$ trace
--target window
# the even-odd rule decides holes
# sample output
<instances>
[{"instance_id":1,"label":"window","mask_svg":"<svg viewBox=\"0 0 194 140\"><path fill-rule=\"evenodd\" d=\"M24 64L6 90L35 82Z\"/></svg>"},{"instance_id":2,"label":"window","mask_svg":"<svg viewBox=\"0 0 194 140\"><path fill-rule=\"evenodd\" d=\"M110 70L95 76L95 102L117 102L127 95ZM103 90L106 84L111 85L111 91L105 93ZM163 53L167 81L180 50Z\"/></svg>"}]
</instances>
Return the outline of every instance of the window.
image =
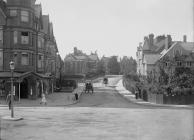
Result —
<instances>
[{"instance_id":1,"label":"window","mask_svg":"<svg viewBox=\"0 0 194 140\"><path fill-rule=\"evenodd\" d=\"M41 48L41 39L42 38L38 37L38 48Z\"/></svg>"},{"instance_id":2,"label":"window","mask_svg":"<svg viewBox=\"0 0 194 140\"><path fill-rule=\"evenodd\" d=\"M39 36L38 39L38 48L42 48L44 45L44 39L43 38Z\"/></svg>"},{"instance_id":3,"label":"window","mask_svg":"<svg viewBox=\"0 0 194 140\"><path fill-rule=\"evenodd\" d=\"M187 63L186 61L186 66L189 67L193 66L192 65L192 62L188 61Z\"/></svg>"},{"instance_id":4,"label":"window","mask_svg":"<svg viewBox=\"0 0 194 140\"><path fill-rule=\"evenodd\" d=\"M16 67L17 64L17 53L14 53L14 63Z\"/></svg>"},{"instance_id":5,"label":"window","mask_svg":"<svg viewBox=\"0 0 194 140\"><path fill-rule=\"evenodd\" d=\"M3 30L0 30L0 44L3 44Z\"/></svg>"},{"instance_id":6,"label":"window","mask_svg":"<svg viewBox=\"0 0 194 140\"><path fill-rule=\"evenodd\" d=\"M182 66L182 62L178 61L177 64L177 66Z\"/></svg>"},{"instance_id":7,"label":"window","mask_svg":"<svg viewBox=\"0 0 194 140\"><path fill-rule=\"evenodd\" d=\"M21 21L24 22L28 22L29 20L29 12L27 11L23 11L22 9L21 14Z\"/></svg>"},{"instance_id":8,"label":"window","mask_svg":"<svg viewBox=\"0 0 194 140\"><path fill-rule=\"evenodd\" d=\"M29 33L27 32L21 32L21 43L24 44L29 44Z\"/></svg>"},{"instance_id":9,"label":"window","mask_svg":"<svg viewBox=\"0 0 194 140\"><path fill-rule=\"evenodd\" d=\"M18 32L16 31L13 32L14 40L14 44L17 44L18 40Z\"/></svg>"},{"instance_id":10,"label":"window","mask_svg":"<svg viewBox=\"0 0 194 140\"><path fill-rule=\"evenodd\" d=\"M14 17L17 16L17 10L15 9L11 9L10 12L10 16Z\"/></svg>"},{"instance_id":11,"label":"window","mask_svg":"<svg viewBox=\"0 0 194 140\"><path fill-rule=\"evenodd\" d=\"M0 50L0 69L2 72L3 68L3 50Z\"/></svg>"},{"instance_id":12,"label":"window","mask_svg":"<svg viewBox=\"0 0 194 140\"><path fill-rule=\"evenodd\" d=\"M43 55L38 55L38 68L43 68Z\"/></svg>"},{"instance_id":13,"label":"window","mask_svg":"<svg viewBox=\"0 0 194 140\"><path fill-rule=\"evenodd\" d=\"M22 53L21 62L22 65L29 65L29 57L27 53Z\"/></svg>"}]
</instances>

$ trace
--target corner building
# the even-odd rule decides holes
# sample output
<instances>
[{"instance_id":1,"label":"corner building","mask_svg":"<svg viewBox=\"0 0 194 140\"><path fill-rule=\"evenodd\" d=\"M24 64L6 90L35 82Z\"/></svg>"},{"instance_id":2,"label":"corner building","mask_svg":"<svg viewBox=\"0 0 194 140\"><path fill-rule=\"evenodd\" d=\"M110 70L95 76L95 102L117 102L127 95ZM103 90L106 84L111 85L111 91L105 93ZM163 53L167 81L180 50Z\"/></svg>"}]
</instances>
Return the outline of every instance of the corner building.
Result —
<instances>
[{"instance_id":1,"label":"corner building","mask_svg":"<svg viewBox=\"0 0 194 140\"><path fill-rule=\"evenodd\" d=\"M58 51L54 35L53 34L53 28L52 24L49 20L49 16L47 14L46 16L42 15L42 9L41 4L35 4L35 0L7 0L7 3L0 0L4 7L0 6L0 19L3 18L5 22L0 23L0 70L1 94L5 94L5 95L9 93L10 80L11 75L10 70L9 62L13 60L15 64L14 75L14 90L17 98L35 98L40 97L42 93L52 93L55 85L55 76L57 75L56 64L57 59L58 55Z\"/></svg>"}]
</instances>

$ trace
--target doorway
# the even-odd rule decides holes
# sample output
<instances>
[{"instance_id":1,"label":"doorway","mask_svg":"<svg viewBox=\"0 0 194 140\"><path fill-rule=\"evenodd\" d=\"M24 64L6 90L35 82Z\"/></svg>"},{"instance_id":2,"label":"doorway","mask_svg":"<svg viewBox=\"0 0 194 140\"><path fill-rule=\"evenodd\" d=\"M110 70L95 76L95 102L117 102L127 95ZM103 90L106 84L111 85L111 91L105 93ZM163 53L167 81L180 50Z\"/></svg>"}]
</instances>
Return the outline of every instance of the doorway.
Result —
<instances>
[{"instance_id":1,"label":"doorway","mask_svg":"<svg viewBox=\"0 0 194 140\"><path fill-rule=\"evenodd\" d=\"M28 81L25 77L21 83L20 88L20 97L23 98L28 98Z\"/></svg>"}]
</instances>

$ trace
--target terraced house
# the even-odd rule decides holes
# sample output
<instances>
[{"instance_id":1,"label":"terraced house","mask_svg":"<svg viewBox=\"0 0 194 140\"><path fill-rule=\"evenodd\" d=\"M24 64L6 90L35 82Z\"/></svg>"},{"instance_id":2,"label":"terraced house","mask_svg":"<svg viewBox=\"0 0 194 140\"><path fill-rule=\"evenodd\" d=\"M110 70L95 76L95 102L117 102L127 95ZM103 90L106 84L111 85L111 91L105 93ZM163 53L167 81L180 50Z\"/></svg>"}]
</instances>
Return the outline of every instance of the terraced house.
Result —
<instances>
[{"instance_id":1,"label":"terraced house","mask_svg":"<svg viewBox=\"0 0 194 140\"><path fill-rule=\"evenodd\" d=\"M53 26L49 19L49 15L42 15L42 9L41 4L35 4L36 0L8 0L5 2L0 0L0 64L1 94L6 94L9 92L10 80L11 74L9 65L10 61L14 61L15 66L14 73L14 89L16 97L27 98L36 98L40 96L43 92L47 93L51 93L54 87L56 75L59 75L57 69L61 63L55 62L61 60L58 51L57 46L53 32Z\"/></svg>"}]
</instances>

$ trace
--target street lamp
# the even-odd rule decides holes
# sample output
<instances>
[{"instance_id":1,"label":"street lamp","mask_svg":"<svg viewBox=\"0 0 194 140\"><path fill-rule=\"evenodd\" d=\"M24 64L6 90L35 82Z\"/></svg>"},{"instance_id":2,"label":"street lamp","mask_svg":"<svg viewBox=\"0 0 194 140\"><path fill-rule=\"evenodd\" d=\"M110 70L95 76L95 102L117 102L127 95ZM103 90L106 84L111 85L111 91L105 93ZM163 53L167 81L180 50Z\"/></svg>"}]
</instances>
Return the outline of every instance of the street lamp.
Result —
<instances>
[{"instance_id":1,"label":"street lamp","mask_svg":"<svg viewBox=\"0 0 194 140\"><path fill-rule=\"evenodd\" d=\"M13 94L14 90L13 89L13 76L15 65L14 67L14 62L12 61L8 64L10 64L11 76L11 118L14 118L14 113L13 100L14 102L13 98Z\"/></svg>"}]
</instances>

